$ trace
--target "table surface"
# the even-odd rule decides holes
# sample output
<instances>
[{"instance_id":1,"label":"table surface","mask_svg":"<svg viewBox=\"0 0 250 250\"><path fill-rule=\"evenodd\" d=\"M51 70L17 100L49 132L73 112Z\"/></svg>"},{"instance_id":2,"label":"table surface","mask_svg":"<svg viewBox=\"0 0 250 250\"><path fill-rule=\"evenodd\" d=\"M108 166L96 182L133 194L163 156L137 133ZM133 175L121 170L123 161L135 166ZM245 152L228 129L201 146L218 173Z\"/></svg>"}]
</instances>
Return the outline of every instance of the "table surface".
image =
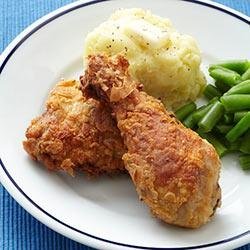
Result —
<instances>
[{"instance_id":1,"label":"table surface","mask_svg":"<svg viewBox=\"0 0 250 250\"><path fill-rule=\"evenodd\" d=\"M24 210L8 193L0 183L0 249L47 249L52 250L62 249L72 250L74 249L89 250L93 248L82 245L63 236L50 229L41 223ZM24 29L29 25L42 16L56 9L73 1L69 0L0 0L0 54L8 44ZM250 16L250 0L215 0L218 2L242 12ZM238 249L239 250L250 250L250 244Z\"/></svg>"}]
</instances>

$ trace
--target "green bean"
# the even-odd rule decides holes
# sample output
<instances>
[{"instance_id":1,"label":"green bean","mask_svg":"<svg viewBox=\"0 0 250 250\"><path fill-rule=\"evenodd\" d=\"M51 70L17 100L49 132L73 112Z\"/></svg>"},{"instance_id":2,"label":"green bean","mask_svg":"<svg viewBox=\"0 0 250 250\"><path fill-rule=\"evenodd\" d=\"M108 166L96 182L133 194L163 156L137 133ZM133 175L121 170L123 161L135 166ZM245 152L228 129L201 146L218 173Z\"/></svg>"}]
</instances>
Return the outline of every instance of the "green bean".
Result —
<instances>
[{"instance_id":1,"label":"green bean","mask_svg":"<svg viewBox=\"0 0 250 250\"><path fill-rule=\"evenodd\" d=\"M239 150L241 143L240 139L237 140L228 144L226 144L228 149L228 151L232 152L239 151Z\"/></svg>"},{"instance_id":2,"label":"green bean","mask_svg":"<svg viewBox=\"0 0 250 250\"><path fill-rule=\"evenodd\" d=\"M193 121L197 124L202 117L206 114L211 107L212 105L205 106L205 105L201 107L196 110L192 115Z\"/></svg>"},{"instance_id":3,"label":"green bean","mask_svg":"<svg viewBox=\"0 0 250 250\"><path fill-rule=\"evenodd\" d=\"M208 104L213 104L220 99L218 98L220 97L216 97L212 98L211 100L209 100Z\"/></svg>"},{"instance_id":4,"label":"green bean","mask_svg":"<svg viewBox=\"0 0 250 250\"><path fill-rule=\"evenodd\" d=\"M197 124L198 122L207 112L212 105L204 105L200 107L194 112L193 111L192 117L193 115L193 119Z\"/></svg>"},{"instance_id":5,"label":"green bean","mask_svg":"<svg viewBox=\"0 0 250 250\"><path fill-rule=\"evenodd\" d=\"M250 79L250 66L241 77L243 81L246 80Z\"/></svg>"},{"instance_id":6,"label":"green bean","mask_svg":"<svg viewBox=\"0 0 250 250\"><path fill-rule=\"evenodd\" d=\"M250 81L249 84L241 85L243 86L236 86L238 85L234 86L238 88L231 88L226 94L226 95L239 94L250 94Z\"/></svg>"},{"instance_id":7,"label":"green bean","mask_svg":"<svg viewBox=\"0 0 250 250\"><path fill-rule=\"evenodd\" d=\"M250 155L246 154L242 154L244 155L240 155L239 158L240 164L242 169L245 170L249 170L250 168Z\"/></svg>"},{"instance_id":8,"label":"green bean","mask_svg":"<svg viewBox=\"0 0 250 250\"><path fill-rule=\"evenodd\" d=\"M196 124L194 120L193 119L193 113L190 114L184 119L182 123L183 123L185 127L193 129L194 128Z\"/></svg>"},{"instance_id":9,"label":"green bean","mask_svg":"<svg viewBox=\"0 0 250 250\"><path fill-rule=\"evenodd\" d=\"M187 127L190 128L194 128L195 126L199 121L209 110L212 106L212 104L216 102L219 99L216 97L212 99L211 99L207 105L204 105L199 108L190 114L183 120L183 124Z\"/></svg>"},{"instance_id":10,"label":"green bean","mask_svg":"<svg viewBox=\"0 0 250 250\"><path fill-rule=\"evenodd\" d=\"M224 95L240 94L250 94L250 80L247 80L242 82L237 85L236 85L227 91Z\"/></svg>"},{"instance_id":11,"label":"green bean","mask_svg":"<svg viewBox=\"0 0 250 250\"><path fill-rule=\"evenodd\" d=\"M199 129L198 128L197 132L201 137L205 139L213 145L215 149L219 156L220 157L224 156L227 152L228 151L225 145L218 139L212 134L210 133L205 133Z\"/></svg>"},{"instance_id":12,"label":"green bean","mask_svg":"<svg viewBox=\"0 0 250 250\"><path fill-rule=\"evenodd\" d=\"M237 73L236 72L229 69L227 69L219 66L215 68L210 70L210 76L214 78L215 80L224 82L226 84L231 87L237 84L241 80L241 76Z\"/></svg>"},{"instance_id":13,"label":"green bean","mask_svg":"<svg viewBox=\"0 0 250 250\"><path fill-rule=\"evenodd\" d=\"M232 124L234 116L232 115L234 114L225 114L222 118L222 122L226 124Z\"/></svg>"},{"instance_id":14,"label":"green bean","mask_svg":"<svg viewBox=\"0 0 250 250\"><path fill-rule=\"evenodd\" d=\"M209 68L213 69L219 66L222 67L238 72L239 74L243 74L250 66L250 61L246 60L233 60L223 61L217 64L214 64L209 67Z\"/></svg>"},{"instance_id":15,"label":"green bean","mask_svg":"<svg viewBox=\"0 0 250 250\"><path fill-rule=\"evenodd\" d=\"M233 126L232 125L222 124L218 124L218 126L217 124L215 128L216 130L217 131L222 134L225 134L231 130Z\"/></svg>"},{"instance_id":16,"label":"green bean","mask_svg":"<svg viewBox=\"0 0 250 250\"><path fill-rule=\"evenodd\" d=\"M226 138L229 142L233 142L242 135L249 129L250 125L250 112L248 112L231 130L226 134Z\"/></svg>"},{"instance_id":17,"label":"green bean","mask_svg":"<svg viewBox=\"0 0 250 250\"><path fill-rule=\"evenodd\" d=\"M181 121L182 121L191 113L195 110L196 110L196 104L194 102L190 102L192 103L189 103L185 105L178 109L175 113L176 117Z\"/></svg>"},{"instance_id":18,"label":"green bean","mask_svg":"<svg viewBox=\"0 0 250 250\"><path fill-rule=\"evenodd\" d=\"M250 95L240 94L236 94L238 95L232 95L222 96L220 99L226 110L227 111L229 112L240 111L247 109L250 109Z\"/></svg>"},{"instance_id":19,"label":"green bean","mask_svg":"<svg viewBox=\"0 0 250 250\"><path fill-rule=\"evenodd\" d=\"M250 81L250 80L246 80L242 81L235 86L234 87L238 86L238 87L246 85L249 85Z\"/></svg>"},{"instance_id":20,"label":"green bean","mask_svg":"<svg viewBox=\"0 0 250 250\"><path fill-rule=\"evenodd\" d=\"M223 93L227 92L230 88L231 87L221 81L215 81L215 85L220 92Z\"/></svg>"},{"instance_id":21,"label":"green bean","mask_svg":"<svg viewBox=\"0 0 250 250\"><path fill-rule=\"evenodd\" d=\"M216 87L210 84L208 84L205 89L203 93L205 97L208 97L206 98L211 99L217 96L218 97L220 97L222 94Z\"/></svg>"},{"instance_id":22,"label":"green bean","mask_svg":"<svg viewBox=\"0 0 250 250\"><path fill-rule=\"evenodd\" d=\"M240 148L240 150L241 152L250 154L250 130L248 130L248 131L244 136L241 143Z\"/></svg>"},{"instance_id":23,"label":"green bean","mask_svg":"<svg viewBox=\"0 0 250 250\"><path fill-rule=\"evenodd\" d=\"M199 128L203 130L204 132L208 132L212 130L212 129L215 125L221 118L224 114L224 108L222 104L218 101L216 101L205 115L200 121L198 124Z\"/></svg>"},{"instance_id":24,"label":"green bean","mask_svg":"<svg viewBox=\"0 0 250 250\"><path fill-rule=\"evenodd\" d=\"M210 109L212 107L212 103L213 105L218 99L217 97L213 97L215 98L211 99L207 105L204 105L199 108L194 112L193 113L193 120L195 123L196 124L201 120Z\"/></svg>"},{"instance_id":25,"label":"green bean","mask_svg":"<svg viewBox=\"0 0 250 250\"><path fill-rule=\"evenodd\" d=\"M244 116L246 115L248 111L237 111L239 112L235 112L234 115L234 123L236 123L240 121L243 117Z\"/></svg>"}]
</instances>

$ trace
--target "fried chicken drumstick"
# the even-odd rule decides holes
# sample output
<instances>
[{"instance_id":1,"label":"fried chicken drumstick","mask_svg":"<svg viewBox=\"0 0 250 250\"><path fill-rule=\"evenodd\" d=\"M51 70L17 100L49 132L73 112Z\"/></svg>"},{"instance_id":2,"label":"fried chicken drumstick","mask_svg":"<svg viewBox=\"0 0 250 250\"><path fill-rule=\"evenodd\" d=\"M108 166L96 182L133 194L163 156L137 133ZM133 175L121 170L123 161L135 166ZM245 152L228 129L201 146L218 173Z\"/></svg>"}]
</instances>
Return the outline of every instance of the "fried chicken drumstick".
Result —
<instances>
[{"instance_id":1,"label":"fried chicken drumstick","mask_svg":"<svg viewBox=\"0 0 250 250\"><path fill-rule=\"evenodd\" d=\"M129 64L127 60L121 56L110 58L104 55L97 55L88 57L88 66L82 81L82 91L109 104L117 121L118 126L128 151L123 156L123 161L135 185L140 198L148 205L153 215L168 223L190 228L197 228L209 221L220 203L221 193L218 183L220 167L220 161L216 152L212 145L191 130L186 128L176 119L172 113L167 112L161 102L141 91L140 86L130 78L128 71Z\"/></svg>"},{"instance_id":2,"label":"fried chicken drumstick","mask_svg":"<svg viewBox=\"0 0 250 250\"><path fill-rule=\"evenodd\" d=\"M112 173L125 170L124 165L121 158L125 151L125 148L118 129L110 113L109 107L98 101L93 99L86 99L82 94L79 88L80 83L76 81L62 81L57 84L55 88L51 91L46 104L46 111L40 116L32 121L26 132L27 140L23 142L24 148L33 159L41 162L50 170L63 170L74 176L74 170L81 170L85 172L89 175L98 175L103 173L112 174Z\"/></svg>"}]
</instances>

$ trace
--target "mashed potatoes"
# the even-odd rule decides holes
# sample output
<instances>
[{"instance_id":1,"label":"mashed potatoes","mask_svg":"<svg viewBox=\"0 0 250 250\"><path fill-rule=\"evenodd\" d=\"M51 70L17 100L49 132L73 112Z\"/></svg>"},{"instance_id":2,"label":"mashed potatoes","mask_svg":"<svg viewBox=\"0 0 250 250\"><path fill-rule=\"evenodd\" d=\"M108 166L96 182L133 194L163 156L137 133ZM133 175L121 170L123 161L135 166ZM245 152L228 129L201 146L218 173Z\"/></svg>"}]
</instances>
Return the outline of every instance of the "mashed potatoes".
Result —
<instances>
[{"instance_id":1,"label":"mashed potatoes","mask_svg":"<svg viewBox=\"0 0 250 250\"><path fill-rule=\"evenodd\" d=\"M84 58L88 55L103 52L109 55L123 54L129 61L130 65L130 73L143 84L146 92L160 99L170 109L175 109L191 100L195 100L202 90L205 84L205 79L203 74L200 69L201 56L195 40L190 36L181 34L176 31L169 20L152 14L148 11L140 9L125 9L117 11L106 21L89 33L85 41Z\"/></svg>"}]
</instances>

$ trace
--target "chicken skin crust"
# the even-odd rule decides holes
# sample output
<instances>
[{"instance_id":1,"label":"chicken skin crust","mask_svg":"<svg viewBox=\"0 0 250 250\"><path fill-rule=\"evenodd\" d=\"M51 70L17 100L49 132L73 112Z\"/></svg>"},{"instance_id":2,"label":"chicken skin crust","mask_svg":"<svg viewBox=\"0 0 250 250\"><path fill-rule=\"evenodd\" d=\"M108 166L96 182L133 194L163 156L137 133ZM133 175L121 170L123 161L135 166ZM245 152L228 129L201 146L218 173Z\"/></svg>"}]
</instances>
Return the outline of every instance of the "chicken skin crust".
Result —
<instances>
[{"instance_id":1,"label":"chicken skin crust","mask_svg":"<svg viewBox=\"0 0 250 250\"><path fill-rule=\"evenodd\" d=\"M184 127L171 113L166 111L161 102L141 91L141 86L130 78L128 72L129 62L121 56L111 58L104 55L94 55L88 57L88 67L81 82L83 92L98 99L109 103L128 151L123 156L124 163L135 185L140 198L148 205L153 215L168 223L189 228L197 228L209 221L216 209L220 205L221 191L218 183L220 168L220 160L213 146L193 131Z\"/></svg>"},{"instance_id":2,"label":"chicken skin crust","mask_svg":"<svg viewBox=\"0 0 250 250\"><path fill-rule=\"evenodd\" d=\"M33 159L43 163L49 170L64 170L73 176L76 169L86 172L89 176L96 176L103 173L112 174L116 172L125 171L122 159L125 149L120 133L113 118L111 117L109 107L103 103L93 99L87 99L83 96L79 87L80 83L76 81L60 81L51 92L46 103L46 111L40 116L32 121L26 132L26 139L23 143L24 148Z\"/></svg>"}]
</instances>

